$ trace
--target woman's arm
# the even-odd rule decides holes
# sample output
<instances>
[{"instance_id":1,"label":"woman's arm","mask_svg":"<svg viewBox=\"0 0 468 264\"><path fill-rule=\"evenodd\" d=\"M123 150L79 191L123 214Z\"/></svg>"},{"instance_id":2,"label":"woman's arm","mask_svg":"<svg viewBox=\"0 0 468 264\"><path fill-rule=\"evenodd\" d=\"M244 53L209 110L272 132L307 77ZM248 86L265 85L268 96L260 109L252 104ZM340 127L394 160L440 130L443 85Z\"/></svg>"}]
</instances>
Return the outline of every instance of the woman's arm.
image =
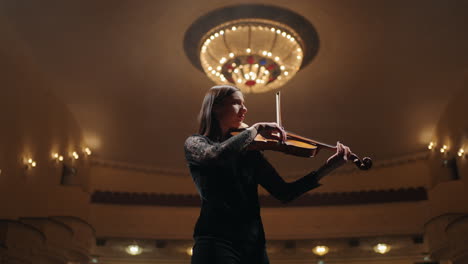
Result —
<instances>
[{"instance_id":1,"label":"woman's arm","mask_svg":"<svg viewBox=\"0 0 468 264\"><path fill-rule=\"evenodd\" d=\"M258 183L264 188L274 197L284 203L292 201L308 191L321 186L318 182L323 175L320 170L312 172L293 182L285 182L270 163L266 159L261 152L257 151L256 166L256 178Z\"/></svg>"},{"instance_id":2,"label":"woman's arm","mask_svg":"<svg viewBox=\"0 0 468 264\"><path fill-rule=\"evenodd\" d=\"M201 136L190 136L185 142L184 147L186 160L192 165L200 165L221 163L228 159L232 155L241 151L247 147L253 140L257 134L257 130L256 127L250 127L238 134L220 143L214 143L210 142L205 138Z\"/></svg>"},{"instance_id":3,"label":"woman's arm","mask_svg":"<svg viewBox=\"0 0 468 264\"><path fill-rule=\"evenodd\" d=\"M301 178L293 182L288 183L283 180L271 164L267 160L261 152L257 151L256 156L256 172L257 182L276 198L284 203L292 201L304 193L322 185L319 182L322 178L334 170L340 167L346 163L350 154L352 153L348 147L338 142L337 145L337 152L328 159L325 165L321 166L318 170L313 171Z\"/></svg>"}]
</instances>

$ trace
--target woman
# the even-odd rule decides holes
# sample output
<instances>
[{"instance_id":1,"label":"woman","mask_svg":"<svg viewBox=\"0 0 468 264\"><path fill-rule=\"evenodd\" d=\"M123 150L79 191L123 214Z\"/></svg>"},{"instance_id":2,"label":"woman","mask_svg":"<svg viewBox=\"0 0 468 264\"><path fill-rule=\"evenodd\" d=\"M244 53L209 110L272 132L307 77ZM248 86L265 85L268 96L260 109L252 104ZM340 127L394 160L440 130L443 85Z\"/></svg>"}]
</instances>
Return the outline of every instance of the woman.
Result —
<instances>
[{"instance_id":1,"label":"woman","mask_svg":"<svg viewBox=\"0 0 468 264\"><path fill-rule=\"evenodd\" d=\"M337 152L327 160L326 164L317 170L310 173L295 182L287 183L281 178L260 151L247 151L247 147L259 133L265 138L276 139L282 141L286 139L286 132L275 123L269 123L263 122L254 124L235 136L230 136L230 130L246 126L243 122L247 111L241 91L236 87L224 85L212 87L205 96L199 116L200 122L199 133L188 137L185 143L185 154L191 174L202 201L200 216L196 224L194 234L195 244L193 248L192 264L265 264L269 263L265 247L265 237L260 212L257 189L258 184L265 188L271 195L283 202L289 202L304 193L321 185L317 182L332 170L344 164L351 153L349 148L337 142Z\"/></svg>"}]
</instances>

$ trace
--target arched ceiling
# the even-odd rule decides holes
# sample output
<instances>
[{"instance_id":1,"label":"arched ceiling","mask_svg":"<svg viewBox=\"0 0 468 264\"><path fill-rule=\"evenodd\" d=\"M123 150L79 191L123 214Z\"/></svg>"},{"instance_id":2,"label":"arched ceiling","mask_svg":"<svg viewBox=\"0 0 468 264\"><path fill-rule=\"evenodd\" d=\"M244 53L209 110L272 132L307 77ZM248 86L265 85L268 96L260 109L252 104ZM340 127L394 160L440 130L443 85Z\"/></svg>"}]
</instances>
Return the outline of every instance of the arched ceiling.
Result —
<instances>
[{"instance_id":1,"label":"arched ceiling","mask_svg":"<svg viewBox=\"0 0 468 264\"><path fill-rule=\"evenodd\" d=\"M332 144L338 140L348 145L359 155L370 155L377 161L423 150L430 141L439 118L452 94L463 87L468 64L467 1L414 0L382 1L363 0L349 1L304 1L300 0L242 1L187 0L167 1L140 0L70 1L30 1L1 0L0 14L5 17L26 47L25 53L29 54L50 82L50 87L69 107L82 127L86 141L99 158L154 167L185 170L183 144L186 137L197 130L196 116L205 92L213 83L191 64L184 53L183 38L186 30L197 18L217 8L240 3L261 3L274 5L289 9L303 16L313 24L320 38L320 49L313 61L282 88L283 123L287 130ZM275 105L274 92L245 96L249 111L246 122L275 121ZM277 154L268 154L280 171L302 170L313 167L329 155L322 153L320 158L314 161Z\"/></svg>"}]
</instances>

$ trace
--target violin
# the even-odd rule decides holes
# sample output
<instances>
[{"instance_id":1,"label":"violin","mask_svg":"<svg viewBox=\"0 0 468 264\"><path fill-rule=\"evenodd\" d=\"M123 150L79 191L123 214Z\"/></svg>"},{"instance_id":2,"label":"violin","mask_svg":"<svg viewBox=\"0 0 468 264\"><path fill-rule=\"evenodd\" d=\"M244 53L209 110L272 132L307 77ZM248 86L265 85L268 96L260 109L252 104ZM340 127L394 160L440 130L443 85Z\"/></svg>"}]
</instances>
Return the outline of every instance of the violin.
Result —
<instances>
[{"instance_id":1,"label":"violin","mask_svg":"<svg viewBox=\"0 0 468 264\"><path fill-rule=\"evenodd\" d=\"M328 149L326 150L336 151L337 147L311 139L286 131L287 138L286 141L282 142L276 139L268 139L259 134L255 138L248 147L248 150L270 150L277 151L296 156L303 157L315 157L321 149ZM362 170L369 170L372 166L372 158L366 157L361 160L355 153L351 153L349 157L358 168ZM280 93L277 91L276 98L276 106L277 122L281 127L280 98ZM238 129L231 132L233 136L239 133L249 126L243 123L241 128Z\"/></svg>"}]
</instances>

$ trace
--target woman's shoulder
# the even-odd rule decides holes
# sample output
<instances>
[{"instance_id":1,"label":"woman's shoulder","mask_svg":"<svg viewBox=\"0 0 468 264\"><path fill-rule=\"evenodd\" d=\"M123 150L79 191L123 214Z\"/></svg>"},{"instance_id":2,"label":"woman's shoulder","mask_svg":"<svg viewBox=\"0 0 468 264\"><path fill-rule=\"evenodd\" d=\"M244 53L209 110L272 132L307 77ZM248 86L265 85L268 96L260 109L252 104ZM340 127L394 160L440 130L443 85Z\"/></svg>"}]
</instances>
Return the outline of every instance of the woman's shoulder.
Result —
<instances>
[{"instance_id":1,"label":"woman's shoulder","mask_svg":"<svg viewBox=\"0 0 468 264\"><path fill-rule=\"evenodd\" d=\"M189 148L196 146L202 143L211 143L211 140L206 136L199 134L192 134L186 138L184 145L186 149Z\"/></svg>"}]
</instances>

